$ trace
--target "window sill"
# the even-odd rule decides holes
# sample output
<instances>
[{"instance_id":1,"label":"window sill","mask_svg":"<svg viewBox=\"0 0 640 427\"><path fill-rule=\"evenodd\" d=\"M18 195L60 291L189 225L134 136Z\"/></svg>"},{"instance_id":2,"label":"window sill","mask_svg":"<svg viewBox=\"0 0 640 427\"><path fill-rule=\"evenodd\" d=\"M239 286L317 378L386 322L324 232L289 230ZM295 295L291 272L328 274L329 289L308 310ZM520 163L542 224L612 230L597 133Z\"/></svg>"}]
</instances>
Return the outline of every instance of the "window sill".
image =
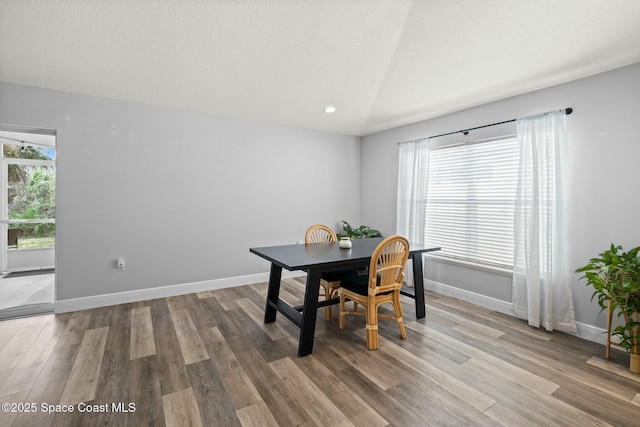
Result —
<instances>
[{"instance_id":1,"label":"window sill","mask_svg":"<svg viewBox=\"0 0 640 427\"><path fill-rule=\"evenodd\" d=\"M452 258L442 256L434 254L425 254L425 257L430 260L462 267L494 273L499 274L506 276L511 276L513 272L512 268L506 267L497 266Z\"/></svg>"}]
</instances>

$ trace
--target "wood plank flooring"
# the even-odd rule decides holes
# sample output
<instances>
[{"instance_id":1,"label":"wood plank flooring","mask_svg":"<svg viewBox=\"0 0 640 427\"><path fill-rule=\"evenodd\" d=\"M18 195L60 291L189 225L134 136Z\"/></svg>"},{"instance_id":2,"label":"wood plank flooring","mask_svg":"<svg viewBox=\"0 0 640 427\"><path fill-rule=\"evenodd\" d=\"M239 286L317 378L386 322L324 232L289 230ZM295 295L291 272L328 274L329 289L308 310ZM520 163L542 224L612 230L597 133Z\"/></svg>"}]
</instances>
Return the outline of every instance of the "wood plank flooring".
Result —
<instances>
[{"instance_id":1,"label":"wood plank flooring","mask_svg":"<svg viewBox=\"0 0 640 427\"><path fill-rule=\"evenodd\" d=\"M445 425L516 426L640 426L640 375L628 373L628 355L615 349L613 360L604 360L603 346L560 333L549 333L528 327L523 321L441 295L427 292L427 317L416 322L412 299L403 299L408 338L401 341L395 322L380 320L380 350L366 351L364 318L348 316L345 331L338 328L338 309L329 323L319 314L313 355L297 358L298 329L280 314L276 322L265 326L262 319L267 283L251 285L63 314L0 321L0 402L5 404L0 415L0 426L216 426L441 426ZM304 286L299 280L286 279L281 294L294 303L301 303Z\"/></svg>"}]
</instances>

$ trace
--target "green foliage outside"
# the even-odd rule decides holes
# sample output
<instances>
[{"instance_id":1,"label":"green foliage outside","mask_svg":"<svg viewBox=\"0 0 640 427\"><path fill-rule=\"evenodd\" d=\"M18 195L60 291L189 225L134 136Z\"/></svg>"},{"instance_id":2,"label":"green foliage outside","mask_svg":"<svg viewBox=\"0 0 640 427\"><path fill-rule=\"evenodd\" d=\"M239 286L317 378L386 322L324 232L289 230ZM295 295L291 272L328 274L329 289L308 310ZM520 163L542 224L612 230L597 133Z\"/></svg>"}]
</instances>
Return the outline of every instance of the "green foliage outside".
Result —
<instances>
[{"instance_id":1,"label":"green foliage outside","mask_svg":"<svg viewBox=\"0 0 640 427\"><path fill-rule=\"evenodd\" d=\"M55 218L55 177L53 168L41 166L39 167L15 165L24 168L26 176L25 181L21 181L9 183L8 192L9 219L42 219Z\"/></svg>"},{"instance_id":2,"label":"green foliage outside","mask_svg":"<svg viewBox=\"0 0 640 427\"><path fill-rule=\"evenodd\" d=\"M8 174L8 220L44 219L54 219L56 215L55 210L55 168L47 166L41 166L10 164ZM19 224L14 223L9 225L10 228L19 228L23 230L23 234L20 238L20 248L39 247L47 247L54 246L55 238L55 223L41 223ZM20 147L5 145L2 150L5 157L49 160L50 158L39 148L28 146L23 151Z\"/></svg>"}]
</instances>

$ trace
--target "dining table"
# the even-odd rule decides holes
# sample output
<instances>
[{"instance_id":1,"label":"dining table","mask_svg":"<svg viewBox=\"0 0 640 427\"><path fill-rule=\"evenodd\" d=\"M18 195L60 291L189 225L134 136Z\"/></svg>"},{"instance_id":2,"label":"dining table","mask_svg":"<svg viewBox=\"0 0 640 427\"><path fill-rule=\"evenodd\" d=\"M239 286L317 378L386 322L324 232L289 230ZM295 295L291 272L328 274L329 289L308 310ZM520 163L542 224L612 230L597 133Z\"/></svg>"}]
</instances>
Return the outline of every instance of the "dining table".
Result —
<instances>
[{"instance_id":1,"label":"dining table","mask_svg":"<svg viewBox=\"0 0 640 427\"><path fill-rule=\"evenodd\" d=\"M265 324L275 322L278 311L300 328L298 356L301 357L312 353L317 312L318 308L338 303L337 298L319 302L320 281L322 273L330 271L367 267L374 251L383 239L379 238L353 239L351 248L341 248L338 242L295 244L250 248L250 252L265 259L271 263L264 319ZM425 317L425 298L424 291L422 253L440 251L441 247L417 243L410 243L409 258L412 262L414 282L413 288L403 287L401 293L415 300L415 313L417 319ZM291 305L279 297L283 268L289 271L303 271L307 273L303 304L298 306Z\"/></svg>"}]
</instances>

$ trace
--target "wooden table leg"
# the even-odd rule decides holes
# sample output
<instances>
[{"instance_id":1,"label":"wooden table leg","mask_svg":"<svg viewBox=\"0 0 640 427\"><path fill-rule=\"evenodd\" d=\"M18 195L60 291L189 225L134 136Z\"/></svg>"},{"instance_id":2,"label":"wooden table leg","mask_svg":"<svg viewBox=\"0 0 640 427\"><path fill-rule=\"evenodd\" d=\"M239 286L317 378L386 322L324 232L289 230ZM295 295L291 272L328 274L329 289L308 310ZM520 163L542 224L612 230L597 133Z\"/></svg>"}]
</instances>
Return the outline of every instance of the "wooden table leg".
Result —
<instances>
[{"instance_id":1,"label":"wooden table leg","mask_svg":"<svg viewBox=\"0 0 640 427\"><path fill-rule=\"evenodd\" d=\"M426 317L425 307L424 286L423 276L422 253L415 253L411 255L413 270L413 274L415 297L415 304L416 318L418 319Z\"/></svg>"},{"instance_id":2,"label":"wooden table leg","mask_svg":"<svg viewBox=\"0 0 640 427\"><path fill-rule=\"evenodd\" d=\"M312 353L313 347L316 319L317 315L321 272L313 269L308 271L307 278L302 316L302 321L299 341L298 356L301 357Z\"/></svg>"},{"instance_id":3,"label":"wooden table leg","mask_svg":"<svg viewBox=\"0 0 640 427\"><path fill-rule=\"evenodd\" d=\"M272 263L271 266L270 274L267 297L264 320L265 323L273 323L276 319L277 311L276 307L278 303L280 286L281 280L282 268Z\"/></svg>"}]
</instances>

